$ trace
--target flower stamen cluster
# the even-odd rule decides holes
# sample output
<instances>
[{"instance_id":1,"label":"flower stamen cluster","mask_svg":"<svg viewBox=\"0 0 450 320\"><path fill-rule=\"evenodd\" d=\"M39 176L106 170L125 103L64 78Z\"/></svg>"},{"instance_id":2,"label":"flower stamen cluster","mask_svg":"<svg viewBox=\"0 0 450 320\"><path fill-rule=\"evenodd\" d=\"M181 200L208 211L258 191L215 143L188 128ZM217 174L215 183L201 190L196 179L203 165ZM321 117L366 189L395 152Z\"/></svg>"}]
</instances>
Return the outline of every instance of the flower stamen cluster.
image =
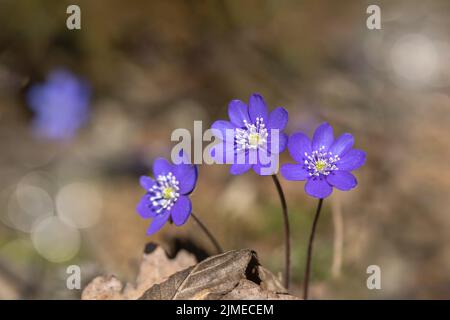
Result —
<instances>
[{"instance_id":1,"label":"flower stamen cluster","mask_svg":"<svg viewBox=\"0 0 450 320\"><path fill-rule=\"evenodd\" d=\"M255 150L267 143L268 131L265 125L263 117L257 117L254 124L247 121L243 120L245 128L236 128L235 143L236 141L237 149L238 151Z\"/></svg>"},{"instance_id":2,"label":"flower stamen cluster","mask_svg":"<svg viewBox=\"0 0 450 320\"><path fill-rule=\"evenodd\" d=\"M147 191L151 194L150 200L154 208L156 213L159 214L165 210L170 210L177 200L180 194L178 193L179 189L179 182L173 174L170 172L166 175L159 175L156 179L156 183Z\"/></svg>"},{"instance_id":3,"label":"flower stamen cluster","mask_svg":"<svg viewBox=\"0 0 450 320\"><path fill-rule=\"evenodd\" d=\"M304 163L309 173L309 176L317 176L321 175L328 176L332 171L339 170L336 164L340 159L339 155L335 155L331 152L326 152L324 146L320 146L319 150L312 151L310 155L306 152L304 153L305 157Z\"/></svg>"}]
</instances>

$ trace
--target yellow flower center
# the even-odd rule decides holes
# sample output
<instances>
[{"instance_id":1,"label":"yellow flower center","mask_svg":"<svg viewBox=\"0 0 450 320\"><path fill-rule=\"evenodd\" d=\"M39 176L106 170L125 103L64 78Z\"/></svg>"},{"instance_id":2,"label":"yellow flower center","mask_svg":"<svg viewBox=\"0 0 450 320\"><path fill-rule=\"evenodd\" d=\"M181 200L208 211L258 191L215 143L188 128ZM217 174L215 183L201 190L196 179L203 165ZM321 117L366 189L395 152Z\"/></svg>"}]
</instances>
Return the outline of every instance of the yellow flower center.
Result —
<instances>
[{"instance_id":1,"label":"yellow flower center","mask_svg":"<svg viewBox=\"0 0 450 320\"><path fill-rule=\"evenodd\" d=\"M327 167L327 162L323 160L318 160L315 164L315 166L317 170L317 171L321 171Z\"/></svg>"},{"instance_id":2,"label":"yellow flower center","mask_svg":"<svg viewBox=\"0 0 450 320\"><path fill-rule=\"evenodd\" d=\"M163 198L166 199L170 199L174 197L174 191L172 187L166 187L165 189L164 187L162 194L163 194Z\"/></svg>"},{"instance_id":3,"label":"yellow flower center","mask_svg":"<svg viewBox=\"0 0 450 320\"><path fill-rule=\"evenodd\" d=\"M260 143L260 135L257 133L251 133L250 135L249 133L248 140L250 145L254 146L258 146Z\"/></svg>"}]
</instances>

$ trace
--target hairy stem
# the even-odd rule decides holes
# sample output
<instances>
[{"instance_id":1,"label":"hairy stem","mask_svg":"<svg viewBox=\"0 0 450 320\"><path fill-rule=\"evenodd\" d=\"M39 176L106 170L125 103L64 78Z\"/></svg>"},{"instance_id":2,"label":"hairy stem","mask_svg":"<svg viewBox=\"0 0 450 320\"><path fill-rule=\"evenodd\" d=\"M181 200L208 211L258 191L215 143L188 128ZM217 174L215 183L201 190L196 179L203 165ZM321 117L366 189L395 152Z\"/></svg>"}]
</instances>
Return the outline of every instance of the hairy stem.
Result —
<instances>
[{"instance_id":1,"label":"hairy stem","mask_svg":"<svg viewBox=\"0 0 450 320\"><path fill-rule=\"evenodd\" d=\"M304 300L308 300L308 292L309 284L310 272L312 256L313 243L316 230L317 223L319 218L323 202L323 199L319 199L319 200L312 227L312 228L309 240L307 257L305 273L304 278L304 289L303 296Z\"/></svg>"},{"instance_id":2,"label":"hairy stem","mask_svg":"<svg viewBox=\"0 0 450 320\"><path fill-rule=\"evenodd\" d=\"M201 220L192 212L191 215L192 217L196 222L202 230L207 236L210 240L218 253L223 253L223 249L222 248L216 239L212 234Z\"/></svg>"},{"instance_id":3,"label":"hairy stem","mask_svg":"<svg viewBox=\"0 0 450 320\"><path fill-rule=\"evenodd\" d=\"M290 229L288 216L288 212L286 200L280 183L276 175L272 175L272 178L277 190L279 195L282 208L282 212L284 221L285 251L285 256L284 285L287 290L289 288L290 276L290 257L291 253L290 234Z\"/></svg>"}]
</instances>

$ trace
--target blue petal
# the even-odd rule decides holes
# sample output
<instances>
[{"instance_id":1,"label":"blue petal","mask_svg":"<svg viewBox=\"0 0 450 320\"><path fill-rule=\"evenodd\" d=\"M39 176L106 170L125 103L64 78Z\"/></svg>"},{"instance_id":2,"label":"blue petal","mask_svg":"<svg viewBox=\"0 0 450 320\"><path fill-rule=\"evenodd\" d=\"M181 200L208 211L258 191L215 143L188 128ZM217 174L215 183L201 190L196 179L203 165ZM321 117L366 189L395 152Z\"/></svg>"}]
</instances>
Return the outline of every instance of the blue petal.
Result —
<instances>
[{"instance_id":1,"label":"blue petal","mask_svg":"<svg viewBox=\"0 0 450 320\"><path fill-rule=\"evenodd\" d=\"M156 215L152 209L151 203L149 199L149 195L147 194L143 196L139 202L136 208L137 213L143 218L145 219L153 217L157 216Z\"/></svg>"},{"instance_id":2,"label":"blue petal","mask_svg":"<svg viewBox=\"0 0 450 320\"><path fill-rule=\"evenodd\" d=\"M251 121L254 123L256 122L256 118L261 117L263 118L266 123L268 120L268 110L265 102L262 96L258 94L254 94L250 96L249 105L249 113Z\"/></svg>"},{"instance_id":3,"label":"blue petal","mask_svg":"<svg viewBox=\"0 0 450 320\"><path fill-rule=\"evenodd\" d=\"M298 133L294 133L289 139L288 144L288 148L289 152L294 160L298 162L303 164L306 152L309 156L311 153L311 143L310 139L304 134L299 132Z\"/></svg>"},{"instance_id":4,"label":"blue petal","mask_svg":"<svg viewBox=\"0 0 450 320\"><path fill-rule=\"evenodd\" d=\"M251 150L246 149L248 150L239 150L241 151L234 150L230 150L230 152L232 151L234 152L231 158L232 161L226 162L229 164L245 165L248 164L252 165L257 163L258 161L258 156L259 152L264 152L260 150L251 149Z\"/></svg>"},{"instance_id":5,"label":"blue petal","mask_svg":"<svg viewBox=\"0 0 450 320\"><path fill-rule=\"evenodd\" d=\"M258 158L258 163L254 165L253 166L252 168L255 173L262 176L273 175L277 173L279 168L279 161L278 157L274 158L270 163L266 164L261 164Z\"/></svg>"},{"instance_id":6,"label":"blue petal","mask_svg":"<svg viewBox=\"0 0 450 320\"><path fill-rule=\"evenodd\" d=\"M284 151L287 145L288 139L287 135L285 133L281 132L278 133L278 137L273 131L274 130L270 130L269 137L268 135L267 149L269 152L269 154L278 154ZM272 142L275 141L276 139L278 143L273 144L275 143ZM274 137L271 136L273 135Z\"/></svg>"},{"instance_id":7,"label":"blue petal","mask_svg":"<svg viewBox=\"0 0 450 320\"><path fill-rule=\"evenodd\" d=\"M226 146L226 142L221 141L213 146L210 150L210 155L213 160L217 163L220 164L224 164L226 161L225 153L224 151Z\"/></svg>"},{"instance_id":8,"label":"blue petal","mask_svg":"<svg viewBox=\"0 0 450 320\"><path fill-rule=\"evenodd\" d=\"M175 225L180 226L184 224L188 219L191 213L192 209L192 205L190 200L189 197L185 196L180 196L175 203L171 210L171 218Z\"/></svg>"},{"instance_id":9,"label":"blue petal","mask_svg":"<svg viewBox=\"0 0 450 320\"><path fill-rule=\"evenodd\" d=\"M147 230L147 235L151 235L155 233L161 229L167 221L170 215L168 211L167 211L160 215L157 215L152 221L149 228Z\"/></svg>"},{"instance_id":10,"label":"blue petal","mask_svg":"<svg viewBox=\"0 0 450 320\"><path fill-rule=\"evenodd\" d=\"M250 119L247 105L243 102L239 100L233 100L229 103L228 110L228 114L231 121L235 126L240 127L245 127L244 120L250 123Z\"/></svg>"},{"instance_id":11,"label":"blue petal","mask_svg":"<svg viewBox=\"0 0 450 320\"><path fill-rule=\"evenodd\" d=\"M344 133L338 138L337 138L331 146L328 152L332 152L334 156L335 155L341 156L348 152L352 147L354 143L354 139L352 135L348 133Z\"/></svg>"},{"instance_id":12,"label":"blue petal","mask_svg":"<svg viewBox=\"0 0 450 320\"><path fill-rule=\"evenodd\" d=\"M181 164L179 165L175 165L173 174L174 174L176 178L179 182L179 194L188 194L192 192L195 187L197 181L198 173L198 169L196 165Z\"/></svg>"},{"instance_id":13,"label":"blue petal","mask_svg":"<svg viewBox=\"0 0 450 320\"><path fill-rule=\"evenodd\" d=\"M333 186L340 190L347 191L352 189L357 186L357 181L355 177L350 173L351 172L338 170L331 173L327 176L327 181Z\"/></svg>"},{"instance_id":14,"label":"blue petal","mask_svg":"<svg viewBox=\"0 0 450 320\"><path fill-rule=\"evenodd\" d=\"M213 123L211 127L213 135L224 141L225 141L227 137L227 133L230 137L234 137L235 126L230 122L228 121L222 120L218 120ZM228 131L231 130L233 131Z\"/></svg>"},{"instance_id":15,"label":"blue petal","mask_svg":"<svg viewBox=\"0 0 450 320\"><path fill-rule=\"evenodd\" d=\"M260 161L262 152L268 152L260 149L252 149L250 150L246 150L245 153L245 163L247 163L253 165L258 164ZM239 158L238 156L237 160L241 160L242 156L242 153L239 153ZM241 162L235 162L239 164Z\"/></svg>"},{"instance_id":16,"label":"blue petal","mask_svg":"<svg viewBox=\"0 0 450 320\"><path fill-rule=\"evenodd\" d=\"M284 164L281 168L281 173L284 178L288 180L301 181L306 180L309 176L309 172L300 164Z\"/></svg>"},{"instance_id":17,"label":"blue petal","mask_svg":"<svg viewBox=\"0 0 450 320\"><path fill-rule=\"evenodd\" d=\"M328 197L332 192L332 188L330 184L326 181L326 179L319 177L315 177L308 180L305 185L305 192L309 195L316 198L321 199Z\"/></svg>"},{"instance_id":18,"label":"blue petal","mask_svg":"<svg viewBox=\"0 0 450 320\"><path fill-rule=\"evenodd\" d=\"M27 93L26 97L28 105L29 105L32 110L36 112L40 112L43 105L40 101L44 101L45 98L44 93L45 95L44 86L39 84L31 87Z\"/></svg>"},{"instance_id":19,"label":"blue petal","mask_svg":"<svg viewBox=\"0 0 450 320\"><path fill-rule=\"evenodd\" d=\"M210 153L211 157L216 163L221 164L232 163L236 157L236 155L235 157L236 152L234 149L234 143L228 143L224 141L222 141L212 147L211 146ZM230 159L230 162L227 162L227 158Z\"/></svg>"},{"instance_id":20,"label":"blue petal","mask_svg":"<svg viewBox=\"0 0 450 320\"><path fill-rule=\"evenodd\" d=\"M143 188L148 191L155 183L155 181L151 178L147 176L141 176L140 179L140 184L142 187Z\"/></svg>"},{"instance_id":21,"label":"blue petal","mask_svg":"<svg viewBox=\"0 0 450 320\"><path fill-rule=\"evenodd\" d=\"M154 177L158 177L160 175L166 175L173 170L173 167L166 159L162 158L157 158L154 162L153 167L153 171Z\"/></svg>"},{"instance_id":22,"label":"blue petal","mask_svg":"<svg viewBox=\"0 0 450 320\"><path fill-rule=\"evenodd\" d=\"M285 109L281 107L278 107L272 111L269 115L269 119L267 125L268 128L275 129L283 130L286 126L288 121L288 113Z\"/></svg>"},{"instance_id":23,"label":"blue petal","mask_svg":"<svg viewBox=\"0 0 450 320\"><path fill-rule=\"evenodd\" d=\"M356 169L363 165L365 163L366 159L366 154L364 151L356 149L351 149L353 150L348 151L336 164L339 170L351 171Z\"/></svg>"},{"instance_id":24,"label":"blue petal","mask_svg":"<svg viewBox=\"0 0 450 320\"><path fill-rule=\"evenodd\" d=\"M230 173L233 175L240 175L246 172L251 169L252 165L250 164L232 164L230 168Z\"/></svg>"},{"instance_id":25,"label":"blue petal","mask_svg":"<svg viewBox=\"0 0 450 320\"><path fill-rule=\"evenodd\" d=\"M312 149L313 151L321 149L319 148L321 147L325 147L324 151L328 151L329 148L332 144L334 139L333 136L333 130L331 126L327 123L325 122L317 128L314 134L312 141Z\"/></svg>"},{"instance_id":26,"label":"blue petal","mask_svg":"<svg viewBox=\"0 0 450 320\"><path fill-rule=\"evenodd\" d=\"M281 135L280 133L280 138L279 151L280 153L284 151L286 149L288 142L288 135L284 133L282 133Z\"/></svg>"}]
</instances>

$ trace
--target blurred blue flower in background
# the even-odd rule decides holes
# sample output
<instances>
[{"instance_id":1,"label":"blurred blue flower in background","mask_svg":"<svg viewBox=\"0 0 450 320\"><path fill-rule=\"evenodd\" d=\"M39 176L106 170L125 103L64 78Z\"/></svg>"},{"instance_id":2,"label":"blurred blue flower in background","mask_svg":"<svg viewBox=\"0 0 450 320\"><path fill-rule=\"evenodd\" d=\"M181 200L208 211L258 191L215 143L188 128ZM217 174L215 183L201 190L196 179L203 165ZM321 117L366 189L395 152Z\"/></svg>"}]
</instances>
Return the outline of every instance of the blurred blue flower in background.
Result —
<instances>
[{"instance_id":1,"label":"blurred blue flower in background","mask_svg":"<svg viewBox=\"0 0 450 320\"><path fill-rule=\"evenodd\" d=\"M89 118L90 112L89 104L90 100L91 92L90 86L86 80L79 78L67 70L63 69L58 69L53 71L49 74L46 82L32 86L27 93L27 102L33 112L35 113L33 121L33 131L36 136L54 140L67 140L73 138L79 128L83 126Z\"/></svg>"}]
</instances>

